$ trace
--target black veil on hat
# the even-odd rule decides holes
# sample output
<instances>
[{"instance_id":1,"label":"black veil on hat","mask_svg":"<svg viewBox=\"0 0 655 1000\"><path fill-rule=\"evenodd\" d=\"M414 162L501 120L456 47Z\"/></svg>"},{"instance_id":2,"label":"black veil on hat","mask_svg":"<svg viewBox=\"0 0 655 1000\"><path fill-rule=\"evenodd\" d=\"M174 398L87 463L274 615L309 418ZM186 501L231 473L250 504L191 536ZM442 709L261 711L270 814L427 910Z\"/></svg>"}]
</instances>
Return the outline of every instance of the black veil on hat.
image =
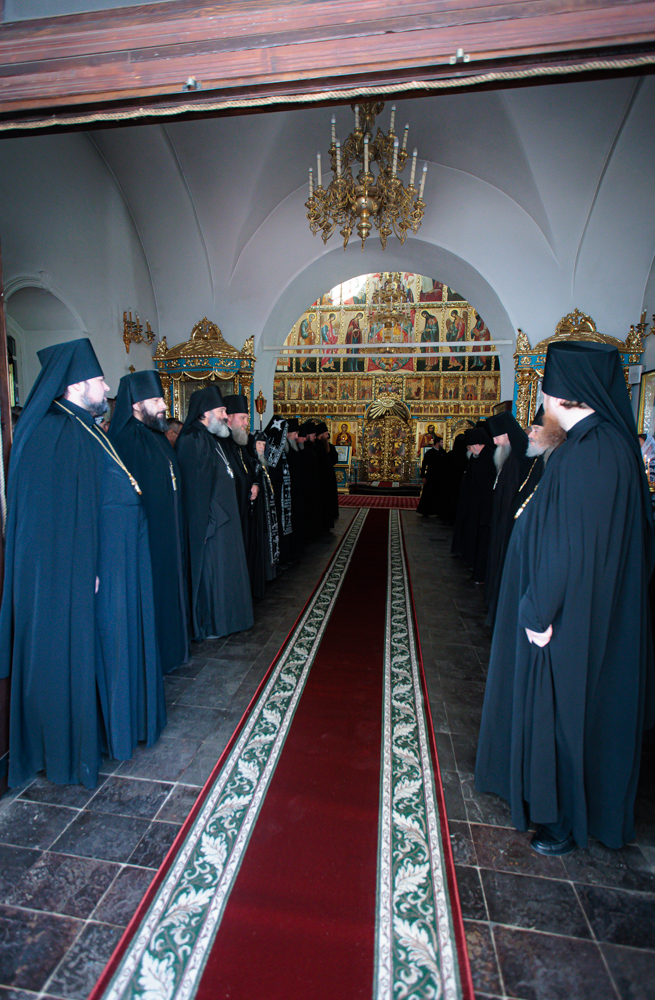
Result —
<instances>
[{"instance_id":1,"label":"black veil on hat","mask_svg":"<svg viewBox=\"0 0 655 1000\"><path fill-rule=\"evenodd\" d=\"M585 404L616 427L635 456L640 473L644 492L645 515L650 522L652 517L650 497L636 425L625 380L623 365L617 348L610 345L594 342L565 341L549 344L541 390L549 396Z\"/></svg>"},{"instance_id":2,"label":"black veil on hat","mask_svg":"<svg viewBox=\"0 0 655 1000\"><path fill-rule=\"evenodd\" d=\"M489 436L484 428L480 426L481 427L469 428L464 431L465 442L468 447L470 445L481 444L486 446L493 445L492 439Z\"/></svg>"},{"instance_id":3,"label":"black veil on hat","mask_svg":"<svg viewBox=\"0 0 655 1000\"><path fill-rule=\"evenodd\" d=\"M228 415L240 413L248 414L249 413L247 396L240 394L232 394L224 397L224 403Z\"/></svg>"},{"instance_id":4,"label":"black veil on hat","mask_svg":"<svg viewBox=\"0 0 655 1000\"><path fill-rule=\"evenodd\" d=\"M315 426L313 421L305 421L299 428L298 432L300 437L307 437L311 433L315 433Z\"/></svg>"},{"instance_id":5,"label":"black veil on hat","mask_svg":"<svg viewBox=\"0 0 655 1000\"><path fill-rule=\"evenodd\" d=\"M549 345L545 365L542 391L549 396L585 404L616 426L624 436L635 452L639 452L636 426L624 376L623 365L617 348L610 345L594 342L564 341Z\"/></svg>"},{"instance_id":6,"label":"black veil on hat","mask_svg":"<svg viewBox=\"0 0 655 1000\"><path fill-rule=\"evenodd\" d=\"M292 432L298 432L300 425L299 419L296 417L292 417L286 420L287 433Z\"/></svg>"},{"instance_id":7,"label":"black veil on hat","mask_svg":"<svg viewBox=\"0 0 655 1000\"><path fill-rule=\"evenodd\" d=\"M112 440L124 427L133 415L132 404L148 399L163 397L164 392L159 374L155 369L149 369L127 374L121 378L109 430L109 436Z\"/></svg>"},{"instance_id":8,"label":"black veil on hat","mask_svg":"<svg viewBox=\"0 0 655 1000\"><path fill-rule=\"evenodd\" d=\"M533 420L531 422L531 426L537 425L538 426L543 426L544 410L543 405L540 405L534 416Z\"/></svg>"},{"instance_id":9,"label":"black veil on hat","mask_svg":"<svg viewBox=\"0 0 655 1000\"><path fill-rule=\"evenodd\" d=\"M526 433L509 409L490 417L485 422L484 428L492 438L507 433L512 449L519 451L524 450L527 443L525 439Z\"/></svg>"},{"instance_id":10,"label":"black veil on hat","mask_svg":"<svg viewBox=\"0 0 655 1000\"><path fill-rule=\"evenodd\" d=\"M189 401L189 405L186 419L180 432L180 435L185 434L197 419L205 413L211 410L225 406L222 396L218 387L212 384L196 391L191 394Z\"/></svg>"},{"instance_id":11,"label":"black veil on hat","mask_svg":"<svg viewBox=\"0 0 655 1000\"><path fill-rule=\"evenodd\" d=\"M27 441L48 410L53 401L62 396L68 386L94 378L103 376L103 372L89 338L83 338L44 348L37 352L42 367L25 404L16 428L14 443L12 449L12 465L14 468Z\"/></svg>"},{"instance_id":12,"label":"black veil on hat","mask_svg":"<svg viewBox=\"0 0 655 1000\"><path fill-rule=\"evenodd\" d=\"M287 422L284 418L274 415L266 426L264 430L265 437L267 441L266 456L269 465L275 469L283 452L287 438L288 427Z\"/></svg>"}]
</instances>

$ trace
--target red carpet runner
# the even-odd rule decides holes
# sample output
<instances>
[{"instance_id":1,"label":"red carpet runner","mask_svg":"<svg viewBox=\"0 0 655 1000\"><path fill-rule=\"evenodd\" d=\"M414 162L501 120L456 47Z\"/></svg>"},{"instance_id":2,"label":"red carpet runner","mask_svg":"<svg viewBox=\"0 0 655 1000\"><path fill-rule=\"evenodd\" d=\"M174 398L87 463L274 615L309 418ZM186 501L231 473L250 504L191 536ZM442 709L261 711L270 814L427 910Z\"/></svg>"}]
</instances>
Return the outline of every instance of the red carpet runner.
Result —
<instances>
[{"instance_id":1,"label":"red carpet runner","mask_svg":"<svg viewBox=\"0 0 655 1000\"><path fill-rule=\"evenodd\" d=\"M361 997L390 1000L398 995L473 1000L467 961L461 945L463 933L457 898L449 897L454 884L448 840L441 842L439 812L443 813L439 780L433 781L429 726L422 706L420 664L415 648L410 589L405 566L398 512L360 511L253 703L232 745L226 750L92 996L109 1000L337 1000Z\"/></svg>"},{"instance_id":2,"label":"red carpet runner","mask_svg":"<svg viewBox=\"0 0 655 1000\"><path fill-rule=\"evenodd\" d=\"M361 507L390 509L394 508L415 509L418 505L419 497L408 497L356 495L351 495L339 494L339 507Z\"/></svg>"}]
</instances>

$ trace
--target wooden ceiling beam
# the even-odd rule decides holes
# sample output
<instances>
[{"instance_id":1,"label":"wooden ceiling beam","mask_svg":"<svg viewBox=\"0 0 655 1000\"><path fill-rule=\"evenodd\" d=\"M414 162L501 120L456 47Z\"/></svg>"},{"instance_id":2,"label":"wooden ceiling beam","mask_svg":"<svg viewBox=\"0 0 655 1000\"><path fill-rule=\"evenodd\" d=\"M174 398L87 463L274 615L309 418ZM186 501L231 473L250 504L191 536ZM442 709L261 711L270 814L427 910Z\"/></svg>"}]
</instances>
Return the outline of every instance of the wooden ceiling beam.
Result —
<instances>
[{"instance_id":1,"label":"wooden ceiling beam","mask_svg":"<svg viewBox=\"0 0 655 1000\"><path fill-rule=\"evenodd\" d=\"M413 0L394 6L368 0L341 2L283 2L201 5L178 0L167 4L18 23L0 27L0 116L19 119L40 109L60 109L154 99L189 100L182 88L190 76L200 82L203 94L257 88L262 95L279 92L279 88L320 89L336 79L363 80L384 75L391 83L412 74L417 81L452 74L451 57L462 47L469 58L466 72L568 57L575 52L577 61L592 60L601 51L635 48L655 53L655 0L505 0L501 3L478 0Z\"/></svg>"}]
</instances>

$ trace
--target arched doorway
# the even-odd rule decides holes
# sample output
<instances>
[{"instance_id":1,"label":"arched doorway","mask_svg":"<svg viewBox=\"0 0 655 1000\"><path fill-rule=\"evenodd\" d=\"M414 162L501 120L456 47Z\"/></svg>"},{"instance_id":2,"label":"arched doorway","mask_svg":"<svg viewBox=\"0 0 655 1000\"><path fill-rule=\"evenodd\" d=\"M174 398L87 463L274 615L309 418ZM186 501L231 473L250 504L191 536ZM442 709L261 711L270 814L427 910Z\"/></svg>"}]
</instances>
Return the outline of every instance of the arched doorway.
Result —
<instances>
[{"instance_id":1,"label":"arched doorway","mask_svg":"<svg viewBox=\"0 0 655 1000\"><path fill-rule=\"evenodd\" d=\"M6 304L8 336L13 340L15 347L14 360L14 402L20 405L24 403L40 370L37 352L47 346L83 336L85 331L79 318L53 291L40 285L22 282L8 287Z\"/></svg>"},{"instance_id":2,"label":"arched doorway","mask_svg":"<svg viewBox=\"0 0 655 1000\"><path fill-rule=\"evenodd\" d=\"M278 354L274 382L274 413L284 416L315 417L327 423L334 441L341 434L352 439L352 448L343 450L340 483L344 489L350 479L416 482L429 429L443 437L446 449L451 446L456 426L489 416L500 397L500 363L490 329L473 305L454 289L435 278L408 272L374 272L350 279L325 292L298 317Z\"/></svg>"}]
</instances>

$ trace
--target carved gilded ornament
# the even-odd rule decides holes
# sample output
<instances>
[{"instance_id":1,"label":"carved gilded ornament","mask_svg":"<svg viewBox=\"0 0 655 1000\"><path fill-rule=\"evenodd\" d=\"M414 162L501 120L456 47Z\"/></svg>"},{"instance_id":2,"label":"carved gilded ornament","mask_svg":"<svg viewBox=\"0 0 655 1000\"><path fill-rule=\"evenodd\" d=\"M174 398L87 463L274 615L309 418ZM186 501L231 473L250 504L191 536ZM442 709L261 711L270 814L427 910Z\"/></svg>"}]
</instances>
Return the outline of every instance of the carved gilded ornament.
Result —
<instances>
[{"instance_id":1,"label":"carved gilded ornament","mask_svg":"<svg viewBox=\"0 0 655 1000\"><path fill-rule=\"evenodd\" d=\"M181 389L181 383L192 381L199 382L232 382L232 391L248 394L253 381L255 357L254 352L254 337L249 338L241 351L226 342L218 326L205 317L193 327L190 340L169 349L164 336L155 350L154 359L160 374L169 410L176 416L184 415L185 406Z\"/></svg>"},{"instance_id":2,"label":"carved gilded ornament","mask_svg":"<svg viewBox=\"0 0 655 1000\"><path fill-rule=\"evenodd\" d=\"M543 368L548 348L551 343L570 340L603 343L616 347L623 357L624 374L629 394L633 394L628 379L627 365L639 363L643 349L644 315L641 323L630 327L630 331L625 341L599 332L592 317L576 308L560 320L553 335L541 341L532 347L523 331L517 330L517 347L514 354L515 364L515 403L517 420L525 427L533 420L536 409L538 387L543 375Z\"/></svg>"}]
</instances>

